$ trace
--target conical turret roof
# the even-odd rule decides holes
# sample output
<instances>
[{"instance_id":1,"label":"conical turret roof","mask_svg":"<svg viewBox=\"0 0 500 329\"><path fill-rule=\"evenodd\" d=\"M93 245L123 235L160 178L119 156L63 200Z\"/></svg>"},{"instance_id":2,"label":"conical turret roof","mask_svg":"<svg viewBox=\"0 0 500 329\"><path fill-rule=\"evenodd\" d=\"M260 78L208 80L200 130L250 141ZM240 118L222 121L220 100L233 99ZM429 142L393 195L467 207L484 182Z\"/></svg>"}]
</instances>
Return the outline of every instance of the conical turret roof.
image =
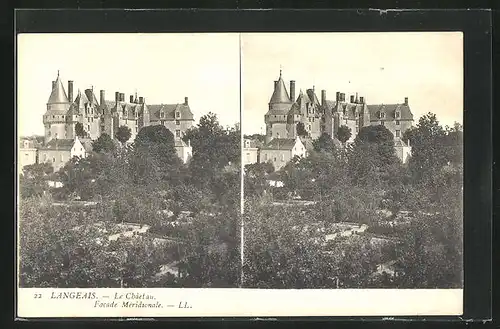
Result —
<instances>
[{"instance_id":1,"label":"conical turret roof","mask_svg":"<svg viewBox=\"0 0 500 329\"><path fill-rule=\"evenodd\" d=\"M274 103L291 103L291 101L284 82L281 75L281 70L279 79L276 84L274 91L269 103L271 104Z\"/></svg>"},{"instance_id":2,"label":"conical turret roof","mask_svg":"<svg viewBox=\"0 0 500 329\"><path fill-rule=\"evenodd\" d=\"M48 101L47 104L64 103L69 103L69 100L64 88L61 80L59 76L59 71L58 74L55 84Z\"/></svg>"}]
</instances>

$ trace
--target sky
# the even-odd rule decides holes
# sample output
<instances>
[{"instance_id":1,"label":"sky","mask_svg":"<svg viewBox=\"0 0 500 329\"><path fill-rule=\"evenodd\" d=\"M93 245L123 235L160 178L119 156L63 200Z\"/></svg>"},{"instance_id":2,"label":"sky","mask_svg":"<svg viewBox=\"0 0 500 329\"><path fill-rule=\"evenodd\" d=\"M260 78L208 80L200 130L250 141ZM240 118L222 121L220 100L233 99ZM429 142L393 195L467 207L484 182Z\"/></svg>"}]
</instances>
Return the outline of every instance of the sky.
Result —
<instances>
[{"instance_id":1,"label":"sky","mask_svg":"<svg viewBox=\"0 0 500 329\"><path fill-rule=\"evenodd\" d=\"M463 41L461 32L430 32L354 33L268 33L242 34L242 47L243 133L265 133L264 116L268 109L268 103L273 91L273 81L278 80L280 68L288 91L290 80L296 80L296 95L314 86L318 99L321 99L321 90L326 89L328 100L335 100L335 93L339 91L346 94L346 99L357 92L359 96L364 96L367 104L381 104L402 103L407 96L416 124L421 116L429 112L435 113L442 126L451 125L455 122L463 123Z\"/></svg>"},{"instance_id":2,"label":"sky","mask_svg":"<svg viewBox=\"0 0 500 329\"><path fill-rule=\"evenodd\" d=\"M78 89L82 91L93 86L98 101L100 89L105 90L107 100L114 100L115 91L124 92L126 100L137 91L138 95L146 98L146 104L169 104L184 103L184 97L189 97L189 103L197 124L201 116L210 112L216 113L221 124L231 126L240 121L239 68L239 34L134 34L18 34L18 134L22 136L45 134L42 120L51 91L51 81L56 80L58 69L66 91L68 80L74 80L74 98Z\"/></svg>"}]
</instances>

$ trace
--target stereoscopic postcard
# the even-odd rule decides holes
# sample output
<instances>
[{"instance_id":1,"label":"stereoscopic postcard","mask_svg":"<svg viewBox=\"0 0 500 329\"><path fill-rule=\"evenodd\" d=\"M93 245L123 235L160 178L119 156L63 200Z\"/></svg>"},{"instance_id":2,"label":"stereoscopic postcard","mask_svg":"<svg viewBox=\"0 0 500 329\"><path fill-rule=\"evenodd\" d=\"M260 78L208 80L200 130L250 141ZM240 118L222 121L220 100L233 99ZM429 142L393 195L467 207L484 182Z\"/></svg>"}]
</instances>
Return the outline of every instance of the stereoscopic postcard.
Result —
<instances>
[{"instance_id":1,"label":"stereoscopic postcard","mask_svg":"<svg viewBox=\"0 0 500 329\"><path fill-rule=\"evenodd\" d=\"M463 116L464 62L462 32L324 33L111 33L17 34L17 99L18 257L17 306L19 318L96 317L179 317L380 316L459 315L463 313Z\"/></svg>"}]
</instances>

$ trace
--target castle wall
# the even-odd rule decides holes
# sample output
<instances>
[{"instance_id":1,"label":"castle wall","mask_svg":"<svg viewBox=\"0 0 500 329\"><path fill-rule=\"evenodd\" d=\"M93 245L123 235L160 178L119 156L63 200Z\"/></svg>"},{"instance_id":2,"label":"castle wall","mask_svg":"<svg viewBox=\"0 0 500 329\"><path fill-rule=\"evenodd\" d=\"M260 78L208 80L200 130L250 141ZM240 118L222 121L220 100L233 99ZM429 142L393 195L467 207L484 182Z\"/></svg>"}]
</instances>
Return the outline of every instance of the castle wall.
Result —
<instances>
[{"instance_id":1,"label":"castle wall","mask_svg":"<svg viewBox=\"0 0 500 329\"><path fill-rule=\"evenodd\" d=\"M272 124L272 130L271 139L276 138L289 138L288 135L287 124L284 122L280 123L276 123Z\"/></svg>"},{"instance_id":2,"label":"castle wall","mask_svg":"<svg viewBox=\"0 0 500 329\"><path fill-rule=\"evenodd\" d=\"M396 120L383 120L384 122L384 126L393 133L394 137L398 138L403 136L404 132L409 129L412 125L412 121L408 120L401 120L399 121L399 125L396 124ZM370 123L375 126L381 124L381 123L380 119L376 121L371 121ZM399 130L399 136L397 136L397 135L396 131Z\"/></svg>"}]
</instances>

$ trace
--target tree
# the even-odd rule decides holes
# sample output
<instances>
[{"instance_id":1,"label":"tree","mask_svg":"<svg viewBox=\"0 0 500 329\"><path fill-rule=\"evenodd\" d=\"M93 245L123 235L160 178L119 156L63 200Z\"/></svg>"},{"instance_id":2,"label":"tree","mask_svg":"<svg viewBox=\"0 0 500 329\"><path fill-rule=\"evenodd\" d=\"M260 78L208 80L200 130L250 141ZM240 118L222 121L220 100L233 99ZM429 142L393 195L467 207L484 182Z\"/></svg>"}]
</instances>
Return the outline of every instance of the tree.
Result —
<instances>
[{"instance_id":1,"label":"tree","mask_svg":"<svg viewBox=\"0 0 500 329\"><path fill-rule=\"evenodd\" d=\"M431 176L433 171L438 170L448 161L445 143L446 132L439 123L435 114L429 113L420 118L416 127L406 131L403 137L405 141L409 140L412 148L412 155L409 161L409 165L416 181L424 182Z\"/></svg>"},{"instance_id":2,"label":"tree","mask_svg":"<svg viewBox=\"0 0 500 329\"><path fill-rule=\"evenodd\" d=\"M87 137L87 133L84 129L83 124L79 122L78 121L75 125L75 133L77 137L83 138Z\"/></svg>"},{"instance_id":3,"label":"tree","mask_svg":"<svg viewBox=\"0 0 500 329\"><path fill-rule=\"evenodd\" d=\"M353 148L349 154L349 169L352 180L357 184L377 185L383 182L386 183L393 173L396 167L401 165L395 153L394 142L394 135L384 126L378 125L376 126L370 126L362 127L355 139Z\"/></svg>"},{"instance_id":4,"label":"tree","mask_svg":"<svg viewBox=\"0 0 500 329\"><path fill-rule=\"evenodd\" d=\"M343 145L345 146L345 143L350 139L351 135L351 129L348 127L344 125L343 125L338 128L336 135L336 136Z\"/></svg>"},{"instance_id":5,"label":"tree","mask_svg":"<svg viewBox=\"0 0 500 329\"><path fill-rule=\"evenodd\" d=\"M329 134L327 133L322 133L321 136L314 140L313 143L314 150L318 152L321 151L329 152L331 153L335 152L335 145L333 140Z\"/></svg>"},{"instance_id":6,"label":"tree","mask_svg":"<svg viewBox=\"0 0 500 329\"><path fill-rule=\"evenodd\" d=\"M49 163L42 163L38 164L33 164L24 166L20 179L19 183L20 195L22 198L26 198L36 196L42 196L45 191L48 191L48 187L47 182L49 175L53 173L53 166Z\"/></svg>"},{"instance_id":7,"label":"tree","mask_svg":"<svg viewBox=\"0 0 500 329\"><path fill-rule=\"evenodd\" d=\"M132 174L136 183L155 184L161 181L168 181L172 183L181 179L180 175L183 165L181 160L177 155L174 138L173 134L164 125L144 126L138 133L133 145L133 150L130 161Z\"/></svg>"},{"instance_id":8,"label":"tree","mask_svg":"<svg viewBox=\"0 0 500 329\"><path fill-rule=\"evenodd\" d=\"M296 126L296 131L298 136L305 137L307 137L309 135L305 128L304 124L302 122L298 122Z\"/></svg>"},{"instance_id":9,"label":"tree","mask_svg":"<svg viewBox=\"0 0 500 329\"><path fill-rule=\"evenodd\" d=\"M131 129L127 126L123 126L123 125L119 127L115 135L116 138L123 144L129 140L131 136Z\"/></svg>"},{"instance_id":10,"label":"tree","mask_svg":"<svg viewBox=\"0 0 500 329\"><path fill-rule=\"evenodd\" d=\"M102 133L97 140L93 141L92 144L93 151L96 152L100 153L113 152L115 149L115 145L113 141L109 135L105 133Z\"/></svg>"},{"instance_id":11,"label":"tree","mask_svg":"<svg viewBox=\"0 0 500 329\"><path fill-rule=\"evenodd\" d=\"M210 180L214 176L216 172L221 170L229 164L236 165L240 162L241 157L240 132L239 127L224 128L219 124L216 114L210 113L201 117L198 125L188 130L183 137L184 142L190 142L193 150L193 156L189 164L189 166L192 178L200 185L210 184Z\"/></svg>"}]
</instances>

